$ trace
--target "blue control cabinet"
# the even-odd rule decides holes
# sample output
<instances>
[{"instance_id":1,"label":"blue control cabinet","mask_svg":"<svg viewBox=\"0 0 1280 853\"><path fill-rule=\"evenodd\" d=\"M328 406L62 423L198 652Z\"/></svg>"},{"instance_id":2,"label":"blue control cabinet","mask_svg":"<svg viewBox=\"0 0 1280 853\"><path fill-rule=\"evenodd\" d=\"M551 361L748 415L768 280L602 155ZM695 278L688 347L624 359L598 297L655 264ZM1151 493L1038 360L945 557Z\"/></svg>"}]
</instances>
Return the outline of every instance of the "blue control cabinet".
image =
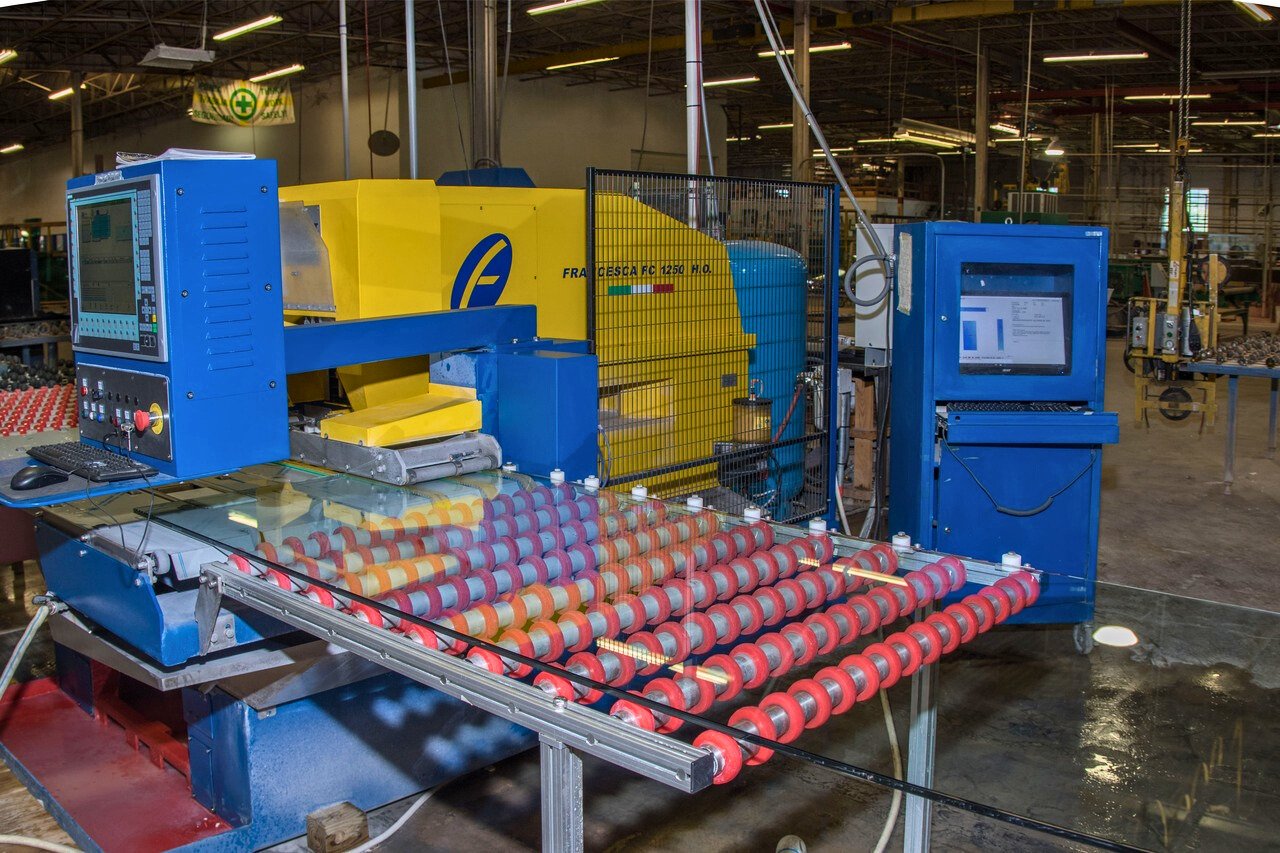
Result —
<instances>
[{"instance_id":1,"label":"blue control cabinet","mask_svg":"<svg viewBox=\"0 0 1280 853\"><path fill-rule=\"evenodd\" d=\"M276 166L273 160L153 161L69 181L67 194L72 326L82 441L127 454L169 476L184 479L234 470L252 464L283 459L289 456Z\"/></svg>"},{"instance_id":2,"label":"blue control cabinet","mask_svg":"<svg viewBox=\"0 0 1280 853\"><path fill-rule=\"evenodd\" d=\"M898 277L894 307L890 466L890 526L928 549L996 561L1011 550L1045 574L1040 600L1009 621L1028 623L1088 623L1093 617L1102 445L1118 441L1117 415L1103 411L1107 236L1102 228L931 222L897 228Z\"/></svg>"}]
</instances>

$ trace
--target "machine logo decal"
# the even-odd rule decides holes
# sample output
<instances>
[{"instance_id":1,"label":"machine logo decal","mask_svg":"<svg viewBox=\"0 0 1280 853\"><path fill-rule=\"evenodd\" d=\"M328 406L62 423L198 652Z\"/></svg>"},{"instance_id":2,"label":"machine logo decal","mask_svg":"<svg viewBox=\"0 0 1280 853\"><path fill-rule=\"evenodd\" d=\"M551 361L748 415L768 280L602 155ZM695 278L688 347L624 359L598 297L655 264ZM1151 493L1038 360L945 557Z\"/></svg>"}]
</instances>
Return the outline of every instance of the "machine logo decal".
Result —
<instances>
[{"instance_id":1,"label":"machine logo decal","mask_svg":"<svg viewBox=\"0 0 1280 853\"><path fill-rule=\"evenodd\" d=\"M508 283L512 268L513 248L510 239L503 233L494 233L479 241L463 261L455 277L450 300L451 308L495 306Z\"/></svg>"}]
</instances>

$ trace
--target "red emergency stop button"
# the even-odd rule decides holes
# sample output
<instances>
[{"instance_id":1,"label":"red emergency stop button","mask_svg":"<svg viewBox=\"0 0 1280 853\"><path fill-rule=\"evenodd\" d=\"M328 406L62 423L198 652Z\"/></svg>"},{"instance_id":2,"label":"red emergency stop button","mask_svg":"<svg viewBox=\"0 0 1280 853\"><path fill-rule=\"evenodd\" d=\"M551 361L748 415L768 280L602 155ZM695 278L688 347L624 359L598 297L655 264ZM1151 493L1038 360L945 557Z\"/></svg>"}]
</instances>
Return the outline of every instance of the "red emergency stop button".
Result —
<instances>
[{"instance_id":1,"label":"red emergency stop button","mask_svg":"<svg viewBox=\"0 0 1280 853\"><path fill-rule=\"evenodd\" d=\"M152 415L148 412L140 409L133 412L133 421L135 428L138 432L142 432L148 429L151 425L152 421Z\"/></svg>"}]
</instances>

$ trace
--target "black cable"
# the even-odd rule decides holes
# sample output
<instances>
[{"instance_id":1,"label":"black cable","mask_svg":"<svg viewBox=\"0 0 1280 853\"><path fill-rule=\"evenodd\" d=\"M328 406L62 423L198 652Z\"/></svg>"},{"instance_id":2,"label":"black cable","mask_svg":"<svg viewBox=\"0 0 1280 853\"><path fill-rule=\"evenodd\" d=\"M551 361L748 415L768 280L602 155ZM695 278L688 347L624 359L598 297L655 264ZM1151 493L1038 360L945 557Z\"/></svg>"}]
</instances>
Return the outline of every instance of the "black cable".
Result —
<instances>
[{"instance_id":1,"label":"black cable","mask_svg":"<svg viewBox=\"0 0 1280 853\"><path fill-rule=\"evenodd\" d=\"M943 445L970 476L974 482L992 503L998 512L1015 517L1030 517L1045 511L1051 506L1055 499L1070 488L1088 472L1092 469L1097 457L1097 450L1090 450L1090 461L1063 486L1048 496L1040 505L1026 509L1017 509L1003 506L996 499L989 490L949 443L944 441Z\"/></svg>"}]
</instances>

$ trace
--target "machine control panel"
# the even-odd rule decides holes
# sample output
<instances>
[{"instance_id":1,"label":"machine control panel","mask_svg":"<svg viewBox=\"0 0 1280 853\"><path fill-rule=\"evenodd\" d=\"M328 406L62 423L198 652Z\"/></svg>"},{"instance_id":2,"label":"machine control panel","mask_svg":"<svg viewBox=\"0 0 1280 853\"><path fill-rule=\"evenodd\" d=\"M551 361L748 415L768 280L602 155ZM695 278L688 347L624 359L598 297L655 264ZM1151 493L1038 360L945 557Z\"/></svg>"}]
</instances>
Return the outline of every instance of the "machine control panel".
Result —
<instances>
[{"instance_id":1,"label":"machine control panel","mask_svg":"<svg viewBox=\"0 0 1280 853\"><path fill-rule=\"evenodd\" d=\"M82 363L78 363L76 369L76 385L80 415L80 432L82 437L102 443L107 449L128 451L158 460L172 461L171 433L169 421L170 403L168 378L157 374L120 370Z\"/></svg>"},{"instance_id":2,"label":"machine control panel","mask_svg":"<svg viewBox=\"0 0 1280 853\"><path fill-rule=\"evenodd\" d=\"M166 360L163 276L163 259L159 234L155 226L159 202L156 176L109 182L68 195L68 238L74 249L70 262L73 347L78 351L120 355L155 361Z\"/></svg>"}]
</instances>

